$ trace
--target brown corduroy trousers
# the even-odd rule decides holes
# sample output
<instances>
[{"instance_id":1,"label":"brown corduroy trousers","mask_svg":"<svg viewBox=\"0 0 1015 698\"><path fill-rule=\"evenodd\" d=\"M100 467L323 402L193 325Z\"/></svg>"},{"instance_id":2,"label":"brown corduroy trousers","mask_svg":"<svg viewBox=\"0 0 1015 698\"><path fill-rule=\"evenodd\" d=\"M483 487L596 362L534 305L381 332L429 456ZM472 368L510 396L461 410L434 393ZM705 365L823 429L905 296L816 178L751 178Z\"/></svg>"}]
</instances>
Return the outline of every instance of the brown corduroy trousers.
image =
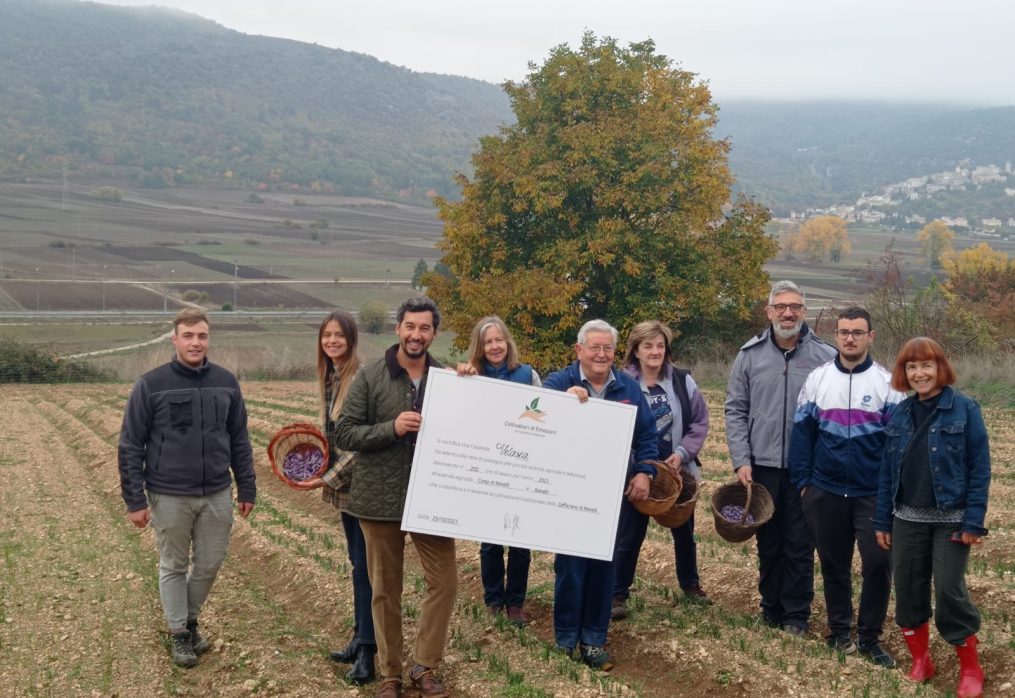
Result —
<instances>
[{"instance_id":1,"label":"brown corduroy trousers","mask_svg":"<svg viewBox=\"0 0 1015 698\"><path fill-rule=\"evenodd\" d=\"M373 595L371 608L378 650L378 668L382 678L400 678L402 674L402 611L401 602L406 532L401 530L399 522L382 522L359 519L366 545L367 567ZM418 630L413 662L431 668L438 666L442 658L457 590L457 575L454 539L414 532L410 534L420 559L427 588L421 604Z\"/></svg>"}]
</instances>

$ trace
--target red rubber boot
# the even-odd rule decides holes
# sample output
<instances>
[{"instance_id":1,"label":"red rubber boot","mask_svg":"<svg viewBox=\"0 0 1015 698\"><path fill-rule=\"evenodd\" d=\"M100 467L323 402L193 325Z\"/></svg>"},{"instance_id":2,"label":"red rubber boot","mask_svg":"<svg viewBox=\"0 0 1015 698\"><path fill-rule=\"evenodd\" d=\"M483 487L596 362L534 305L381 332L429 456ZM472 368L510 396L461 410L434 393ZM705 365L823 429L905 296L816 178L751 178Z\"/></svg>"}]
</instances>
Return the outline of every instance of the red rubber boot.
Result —
<instances>
[{"instance_id":1,"label":"red rubber boot","mask_svg":"<svg viewBox=\"0 0 1015 698\"><path fill-rule=\"evenodd\" d=\"M960 673L957 694L957 698L979 698L982 694L982 688L984 673L978 661L977 652L978 638L974 635L970 635L962 645L957 645L956 649L960 663Z\"/></svg>"},{"instance_id":2,"label":"red rubber boot","mask_svg":"<svg viewBox=\"0 0 1015 698\"><path fill-rule=\"evenodd\" d=\"M929 651L929 626L927 622L915 628L901 628L912 658L912 667L907 676L910 680L921 683L929 680L935 673L935 668L932 662Z\"/></svg>"}]
</instances>

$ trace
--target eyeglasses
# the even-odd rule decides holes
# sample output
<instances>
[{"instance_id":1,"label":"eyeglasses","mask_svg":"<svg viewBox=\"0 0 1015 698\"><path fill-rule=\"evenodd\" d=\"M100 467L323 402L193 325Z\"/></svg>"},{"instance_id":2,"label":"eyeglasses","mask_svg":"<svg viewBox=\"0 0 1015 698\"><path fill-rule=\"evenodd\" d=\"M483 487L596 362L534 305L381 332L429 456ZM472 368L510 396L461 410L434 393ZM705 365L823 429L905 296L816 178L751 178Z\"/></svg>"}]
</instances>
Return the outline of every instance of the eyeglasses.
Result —
<instances>
[{"instance_id":1,"label":"eyeglasses","mask_svg":"<svg viewBox=\"0 0 1015 698\"><path fill-rule=\"evenodd\" d=\"M782 313L789 310L795 314L802 312L806 307L802 304L781 304L768 305L778 313Z\"/></svg>"},{"instance_id":2,"label":"eyeglasses","mask_svg":"<svg viewBox=\"0 0 1015 698\"><path fill-rule=\"evenodd\" d=\"M601 353L608 356L614 354L616 348L612 345L595 345L591 346L583 345L585 350L593 354L599 354Z\"/></svg>"},{"instance_id":3,"label":"eyeglasses","mask_svg":"<svg viewBox=\"0 0 1015 698\"><path fill-rule=\"evenodd\" d=\"M850 330L840 329L835 332L836 336L841 339L846 339L850 337L858 340L869 334L869 330L862 330L858 329L854 330Z\"/></svg>"}]
</instances>

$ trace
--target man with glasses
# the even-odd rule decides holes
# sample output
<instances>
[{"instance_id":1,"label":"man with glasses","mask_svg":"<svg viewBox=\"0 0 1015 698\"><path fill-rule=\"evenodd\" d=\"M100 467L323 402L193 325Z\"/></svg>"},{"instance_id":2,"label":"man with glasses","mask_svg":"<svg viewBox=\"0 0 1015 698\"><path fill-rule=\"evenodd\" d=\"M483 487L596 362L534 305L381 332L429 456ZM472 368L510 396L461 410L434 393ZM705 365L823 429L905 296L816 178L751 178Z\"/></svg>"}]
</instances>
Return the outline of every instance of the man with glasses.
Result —
<instances>
[{"instance_id":1,"label":"man with glasses","mask_svg":"<svg viewBox=\"0 0 1015 698\"><path fill-rule=\"evenodd\" d=\"M801 507L799 494L790 481L786 457L797 397L808 374L835 356L835 349L812 334L804 320L806 308L803 292L792 281L779 281L772 286L767 311L770 326L741 347L731 370L725 405L727 442L736 476L744 486L755 480L769 490L775 505L774 516L757 531L761 622L797 635L807 633L813 592L813 546Z\"/></svg>"},{"instance_id":2,"label":"man with glasses","mask_svg":"<svg viewBox=\"0 0 1015 698\"><path fill-rule=\"evenodd\" d=\"M573 393L582 402L595 398L636 405L638 409L628 462L616 466L626 468L629 480L625 493L632 502L645 500L649 493L650 480L656 475L656 468L649 462L659 458L654 417L637 381L613 367L618 337L617 330L603 320L591 320L580 327L576 346L577 362L547 377L542 387ZM609 622L615 573L614 563L558 553L555 558L554 630L557 647L573 657L580 644L579 658L590 667L607 671L613 666L605 647Z\"/></svg>"},{"instance_id":3,"label":"man with glasses","mask_svg":"<svg viewBox=\"0 0 1015 698\"><path fill-rule=\"evenodd\" d=\"M875 337L867 310L851 306L838 315L836 331L837 357L810 373L799 396L788 458L791 480L799 491L805 518L810 527L821 563L829 630L828 646L847 655L855 651L876 664L892 669L897 664L879 643L887 611L891 586L891 554L877 544L872 520L876 506L881 455L885 440L884 429L893 411L906 396L890 387L891 373L872 360L869 351ZM854 544L860 550L862 583L857 624L857 643L851 641L852 607L851 574Z\"/></svg>"}]
</instances>

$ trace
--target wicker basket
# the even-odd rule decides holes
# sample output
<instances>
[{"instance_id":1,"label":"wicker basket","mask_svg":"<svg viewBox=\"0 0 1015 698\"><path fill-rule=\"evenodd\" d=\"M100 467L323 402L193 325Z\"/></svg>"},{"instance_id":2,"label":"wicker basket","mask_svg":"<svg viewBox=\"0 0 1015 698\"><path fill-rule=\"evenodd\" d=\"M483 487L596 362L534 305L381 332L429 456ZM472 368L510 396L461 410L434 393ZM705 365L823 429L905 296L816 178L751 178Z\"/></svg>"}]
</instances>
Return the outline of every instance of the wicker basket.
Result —
<instances>
[{"instance_id":1,"label":"wicker basket","mask_svg":"<svg viewBox=\"0 0 1015 698\"><path fill-rule=\"evenodd\" d=\"M676 528L685 524L690 518L694 512L700 491L700 486L697 480L692 474L681 468L680 473L682 484L680 494L668 511L664 512L653 517L658 524L667 528Z\"/></svg>"},{"instance_id":2,"label":"wicker basket","mask_svg":"<svg viewBox=\"0 0 1015 698\"><path fill-rule=\"evenodd\" d=\"M651 481L648 499L633 504L637 510L646 515L656 515L667 511L679 496L682 484L681 479L675 475L666 464L658 461L650 461L657 468L657 476Z\"/></svg>"},{"instance_id":3,"label":"wicker basket","mask_svg":"<svg viewBox=\"0 0 1015 698\"><path fill-rule=\"evenodd\" d=\"M323 435L314 425L307 423L294 423L281 428L272 439L267 448L270 464L273 472L278 478L291 487L300 489L304 480L294 480L285 471L286 458L291 454L299 451L308 452L318 452L323 456L321 465L315 473L305 479L309 480L319 477L328 469L329 450L327 440Z\"/></svg>"},{"instance_id":4,"label":"wicker basket","mask_svg":"<svg viewBox=\"0 0 1015 698\"><path fill-rule=\"evenodd\" d=\"M711 501L716 531L721 537L730 542L743 542L752 537L760 527L769 521L774 513L774 504L770 494L765 487L757 483L751 483L749 490L737 481L721 486L712 496ZM740 522L732 522L724 518L719 511L726 505L736 505L744 508L745 514ZM746 524L746 517L748 513L754 518L754 524Z\"/></svg>"}]
</instances>

